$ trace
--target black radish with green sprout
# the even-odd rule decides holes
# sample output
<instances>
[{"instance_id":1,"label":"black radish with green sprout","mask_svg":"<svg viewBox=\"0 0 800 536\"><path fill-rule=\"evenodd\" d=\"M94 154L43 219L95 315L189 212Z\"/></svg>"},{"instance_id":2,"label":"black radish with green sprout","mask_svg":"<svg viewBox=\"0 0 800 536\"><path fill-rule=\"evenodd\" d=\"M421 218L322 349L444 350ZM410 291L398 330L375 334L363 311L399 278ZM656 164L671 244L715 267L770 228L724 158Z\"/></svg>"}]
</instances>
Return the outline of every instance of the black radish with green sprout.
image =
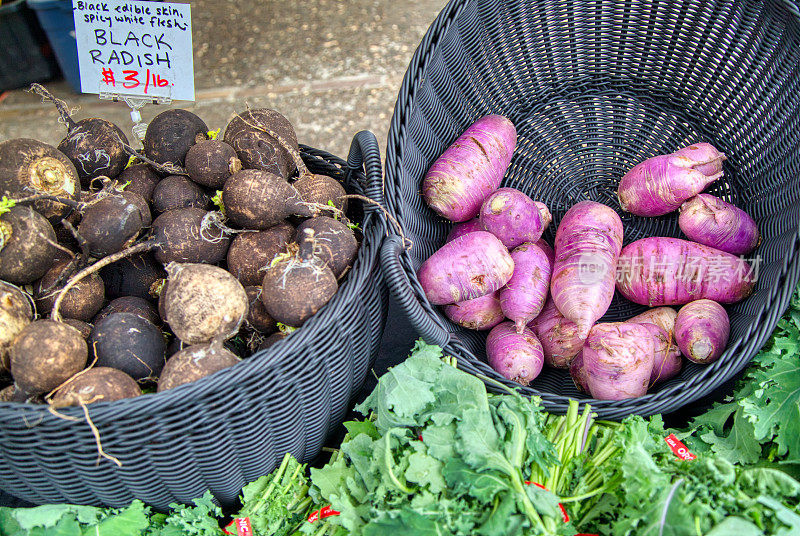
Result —
<instances>
[{"instance_id":1,"label":"black radish with green sprout","mask_svg":"<svg viewBox=\"0 0 800 536\"><path fill-rule=\"evenodd\" d=\"M29 206L16 205L4 198L0 205L0 279L16 284L29 284L43 276L51 267L57 250L56 233L48 220Z\"/></svg>"},{"instance_id":2,"label":"black radish with green sprout","mask_svg":"<svg viewBox=\"0 0 800 536\"><path fill-rule=\"evenodd\" d=\"M216 140L204 140L191 147L187 153L185 163L186 171L190 179L196 183L209 188L219 189L223 186L228 177L241 170L243 166L232 146L222 141Z\"/></svg>"},{"instance_id":3,"label":"black radish with green sprout","mask_svg":"<svg viewBox=\"0 0 800 536\"><path fill-rule=\"evenodd\" d=\"M54 147L34 139L18 138L0 142L0 196L4 195L11 199L19 199L38 194L42 194L66 199L63 203L49 198L36 200L32 207L54 224L68 214L73 207L68 201L78 202L81 196L80 182L74 166L68 158Z\"/></svg>"},{"instance_id":4,"label":"black radish with green sprout","mask_svg":"<svg viewBox=\"0 0 800 536\"><path fill-rule=\"evenodd\" d=\"M148 203L152 202L153 191L155 187L161 179L158 173L145 163L135 163L124 169L117 177L117 181L120 185L124 185L124 191L136 193L142 196Z\"/></svg>"},{"instance_id":5,"label":"black radish with green sprout","mask_svg":"<svg viewBox=\"0 0 800 536\"><path fill-rule=\"evenodd\" d=\"M152 119L147 128L143 143L145 156L159 164L171 164L175 166L184 166L186 154L194 144L207 138L208 127L203 120L191 112L181 109L171 109L160 113Z\"/></svg>"},{"instance_id":6,"label":"black radish with green sprout","mask_svg":"<svg viewBox=\"0 0 800 536\"><path fill-rule=\"evenodd\" d=\"M286 222L281 222L263 231L239 233L232 241L227 253L227 269L245 286L261 285L267 267L277 254L283 252L295 233L294 227Z\"/></svg>"},{"instance_id":7,"label":"black radish with green sprout","mask_svg":"<svg viewBox=\"0 0 800 536\"><path fill-rule=\"evenodd\" d=\"M267 270L263 281L261 299L269 315L277 321L292 327L299 327L312 316L332 298L338 289L337 279L326 263L314 254L315 242L313 229L305 229L303 238L294 253L289 252L277 257Z\"/></svg>"}]
</instances>

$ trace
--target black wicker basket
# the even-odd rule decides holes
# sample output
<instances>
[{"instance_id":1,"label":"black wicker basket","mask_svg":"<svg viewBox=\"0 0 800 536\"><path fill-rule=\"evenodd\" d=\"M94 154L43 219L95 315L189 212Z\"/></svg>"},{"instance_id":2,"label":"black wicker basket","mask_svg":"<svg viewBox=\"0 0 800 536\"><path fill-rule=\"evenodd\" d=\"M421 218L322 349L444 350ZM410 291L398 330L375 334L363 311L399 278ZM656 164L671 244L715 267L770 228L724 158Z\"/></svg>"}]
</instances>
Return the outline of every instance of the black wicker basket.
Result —
<instances>
[{"instance_id":1,"label":"black wicker basket","mask_svg":"<svg viewBox=\"0 0 800 536\"><path fill-rule=\"evenodd\" d=\"M457 357L460 368L517 386L495 374L485 361L485 334L458 328L426 300L415 273L422 262L442 245L451 226L426 206L420 194L422 178L431 164L464 129L483 114L496 113L509 117L518 129L518 146L503 185L518 188L549 206L554 218L545 238L552 242L559 220L571 205L586 198L601 202L619 210L625 226L625 243L647 236L680 236L676 215L645 219L622 213L615 194L619 177L643 159L699 141L710 141L728 155L724 179L708 191L740 206L756 219L763 234L757 289L750 298L729 308L732 327L730 343L724 355L711 366L687 365L680 375L643 397L624 401L587 400L606 418L673 411L705 395L739 372L762 346L787 305L799 276L800 158L800 10L789 0L740 1L658 0L627 2L608 0L451 0L429 29L413 57L402 84L390 128L386 156L386 203L414 246L407 252L398 236L384 241L382 264L388 285L422 337ZM540 396L549 410L563 413L569 398L580 397L566 372L546 369L523 393ZM616 297L603 321L623 320L645 309Z\"/></svg>"},{"instance_id":2,"label":"black wicker basket","mask_svg":"<svg viewBox=\"0 0 800 536\"><path fill-rule=\"evenodd\" d=\"M210 490L222 505L234 504L243 485L273 470L287 452L306 462L318 456L327 436L339 427L354 396L358 392L377 354L387 315L388 293L379 268L379 249L387 230L382 212L372 205L354 202L356 212L363 213L363 237L356 261L334 298L299 330L269 348L232 367L195 382L168 391L110 403L97 403L86 406L106 452L122 461L122 467L99 457L95 439L80 408L63 408L57 411L75 421L66 420L49 413L46 407L28 404L0 403L0 489L32 503L72 503L123 507L136 498L161 509L173 502L187 502ZM381 202L381 166L377 140L367 132L358 134L347 163L323 151L302 147L303 157L311 171L340 179L350 193L361 194Z\"/></svg>"}]
</instances>

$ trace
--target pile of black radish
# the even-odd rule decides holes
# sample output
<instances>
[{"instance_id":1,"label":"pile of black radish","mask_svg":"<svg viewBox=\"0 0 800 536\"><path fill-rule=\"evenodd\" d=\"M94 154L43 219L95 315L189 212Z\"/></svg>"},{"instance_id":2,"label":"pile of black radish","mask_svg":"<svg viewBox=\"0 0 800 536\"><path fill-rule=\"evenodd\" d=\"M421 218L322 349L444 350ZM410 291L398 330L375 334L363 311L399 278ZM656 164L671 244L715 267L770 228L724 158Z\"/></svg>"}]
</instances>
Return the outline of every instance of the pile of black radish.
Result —
<instances>
[{"instance_id":1,"label":"pile of black radish","mask_svg":"<svg viewBox=\"0 0 800 536\"><path fill-rule=\"evenodd\" d=\"M545 366L569 370L578 389L598 399L619 400L643 396L652 386L678 375L685 359L703 365L717 360L727 347L730 328L726 305L740 301L752 294L758 267L745 259L761 242L756 222L742 210L703 191L722 176L726 155L707 142L696 143L669 154L657 155L635 165L620 178L617 194L621 210L643 217L662 216L679 210L679 226L687 239L668 237L645 237L623 247L623 223L614 208L592 201L581 201L570 207L558 224L553 247L541 237L553 219L547 206L518 190L500 186L514 154L517 135L514 124L504 116L490 115L478 119L434 162L423 179L422 195L432 210L455 224L444 245L423 263L417 275L429 302L440 306L451 321L469 329L489 331L486 343L487 361L501 376L524 385L532 385ZM615 290L625 299L651 308L625 322L599 322L613 301Z\"/></svg>"},{"instance_id":2,"label":"pile of black radish","mask_svg":"<svg viewBox=\"0 0 800 536\"><path fill-rule=\"evenodd\" d=\"M353 263L359 249L359 227L348 219L345 189L335 178L311 173L301 159L296 132L288 119L275 110L255 109L234 116L219 139L200 117L187 110L173 109L160 113L149 123L141 151L133 150L121 128L98 117L74 121L63 104L38 85L36 91L56 104L67 134L57 148L29 138L0 141L0 382L0 401L46 403L59 407L122 399L181 386L233 365L296 331L334 296Z\"/></svg>"}]
</instances>

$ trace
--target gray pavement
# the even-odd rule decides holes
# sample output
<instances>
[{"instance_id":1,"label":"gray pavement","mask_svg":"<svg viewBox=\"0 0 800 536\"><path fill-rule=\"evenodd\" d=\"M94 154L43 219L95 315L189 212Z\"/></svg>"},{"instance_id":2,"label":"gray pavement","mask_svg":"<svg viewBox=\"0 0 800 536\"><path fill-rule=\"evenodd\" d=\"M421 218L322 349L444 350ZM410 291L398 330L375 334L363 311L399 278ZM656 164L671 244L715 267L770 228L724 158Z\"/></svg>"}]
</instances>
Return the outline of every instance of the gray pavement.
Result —
<instances>
[{"instance_id":1,"label":"gray pavement","mask_svg":"<svg viewBox=\"0 0 800 536\"><path fill-rule=\"evenodd\" d=\"M188 109L200 116L212 129L223 127L232 114L250 107L268 107L280 111L294 124L300 142L346 158L353 134L361 130L371 130L378 137L383 157L387 132L403 76L413 53L425 32L445 4L446 0L302 0L291 2L264 0L254 2L201 0L192 3L193 37L196 102L177 101L170 106ZM24 90L14 90L0 97L0 141L16 137L29 137L56 145L65 133L52 106ZM102 101L95 95L74 93L65 81L56 81L44 84L50 91L76 108L74 118L100 116L116 123L128 133L132 125L126 104ZM146 122L168 106L147 105L141 112Z\"/></svg>"}]
</instances>

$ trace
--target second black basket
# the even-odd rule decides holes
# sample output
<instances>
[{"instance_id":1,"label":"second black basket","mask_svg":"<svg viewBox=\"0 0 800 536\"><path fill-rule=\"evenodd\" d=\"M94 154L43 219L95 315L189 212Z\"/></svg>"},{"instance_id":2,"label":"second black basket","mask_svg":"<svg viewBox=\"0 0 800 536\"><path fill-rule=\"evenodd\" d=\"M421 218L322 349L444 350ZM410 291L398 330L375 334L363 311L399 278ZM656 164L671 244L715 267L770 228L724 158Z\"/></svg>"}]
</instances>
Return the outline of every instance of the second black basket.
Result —
<instances>
[{"instance_id":1,"label":"second black basket","mask_svg":"<svg viewBox=\"0 0 800 536\"><path fill-rule=\"evenodd\" d=\"M725 178L708 190L752 214L764 234L758 251L758 286L750 298L729 308L732 327L729 348L712 366L688 364L680 375L640 398L622 401L586 400L605 418L620 418L633 412L644 415L675 410L711 392L742 369L762 346L786 307L799 277L800 165L800 15L794 3L782 0L709 2L697 0L622 2L611 0L451 0L426 33L405 75L391 124L386 154L386 203L414 247L407 251L399 236L385 241L381 262L390 288L421 335L457 357L460 368L518 387L492 370L485 360L485 334L459 328L428 302L415 274L421 263L443 244L451 225L426 206L420 194L422 179L432 163L465 128L485 113L505 114L517 126L518 146L502 185L514 187L547 204L554 218L546 237L552 245L553 233L567 209L580 200L593 199L619 210L625 227L625 243L647 236L680 236L676 215L645 219L621 212L615 194L619 178L636 163L696 142L709 141L726 153ZM566 371L547 370L521 392L540 396L549 410L563 413L569 398L580 396ZM617 297L602 321L623 320L644 309Z\"/></svg>"}]
</instances>

